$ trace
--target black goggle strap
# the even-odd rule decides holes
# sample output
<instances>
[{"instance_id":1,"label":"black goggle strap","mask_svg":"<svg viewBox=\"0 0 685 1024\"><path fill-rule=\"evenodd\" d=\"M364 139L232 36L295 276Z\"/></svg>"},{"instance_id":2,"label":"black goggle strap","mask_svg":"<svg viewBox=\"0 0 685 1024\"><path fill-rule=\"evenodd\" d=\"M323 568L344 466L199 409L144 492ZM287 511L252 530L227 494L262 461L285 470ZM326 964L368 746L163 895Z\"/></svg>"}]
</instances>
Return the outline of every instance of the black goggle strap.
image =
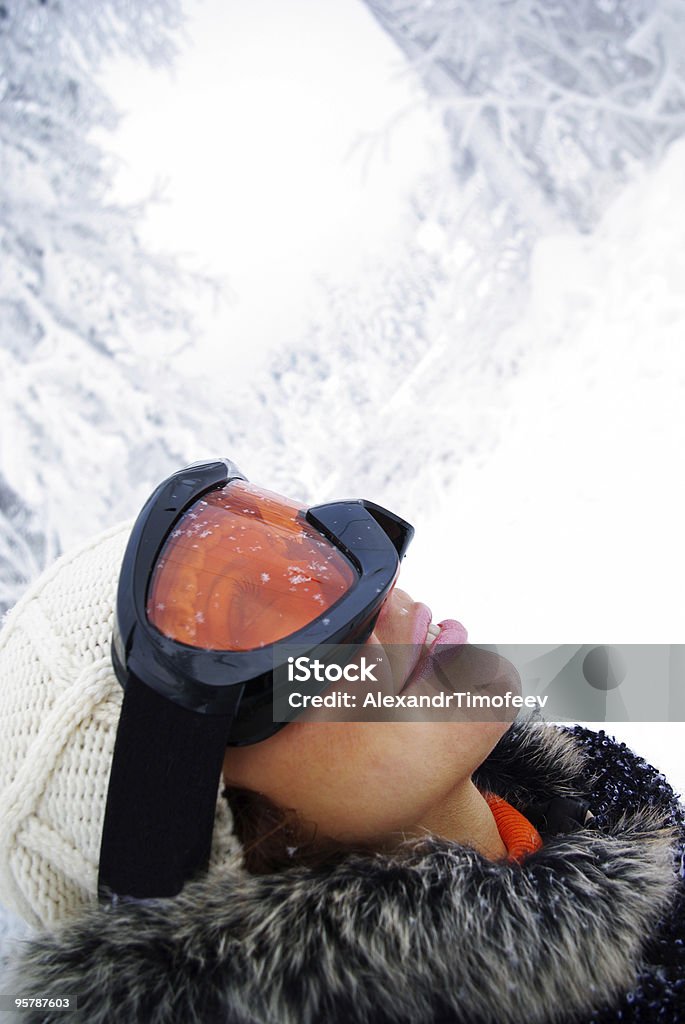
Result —
<instances>
[{"instance_id":1,"label":"black goggle strap","mask_svg":"<svg viewBox=\"0 0 685 1024\"><path fill-rule=\"evenodd\" d=\"M208 715L184 709L155 692L130 675L124 695L112 763L101 844L98 890L101 903L175 896L193 876L208 867L218 787L227 741L234 714ZM237 686L236 707L243 687Z\"/></svg>"}]
</instances>

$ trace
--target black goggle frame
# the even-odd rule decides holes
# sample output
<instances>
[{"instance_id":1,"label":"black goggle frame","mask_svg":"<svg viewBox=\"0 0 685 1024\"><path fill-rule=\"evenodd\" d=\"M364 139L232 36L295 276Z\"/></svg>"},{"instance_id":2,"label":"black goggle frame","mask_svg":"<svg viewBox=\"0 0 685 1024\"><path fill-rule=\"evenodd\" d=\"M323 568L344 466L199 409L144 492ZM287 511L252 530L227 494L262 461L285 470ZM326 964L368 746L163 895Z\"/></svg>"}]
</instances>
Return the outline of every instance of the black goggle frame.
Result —
<instances>
[{"instance_id":1,"label":"black goggle frame","mask_svg":"<svg viewBox=\"0 0 685 1024\"><path fill-rule=\"evenodd\" d=\"M186 510L207 492L246 478L229 459L192 465L163 481L150 497L135 522L123 559L118 588L112 646L112 661L124 693L112 763L100 855L99 890L102 901L124 898L141 899L175 895L190 878L207 867L217 793L226 746L254 744L274 734L285 724L273 721L273 675L279 664L277 644L249 651L215 651L192 647L163 635L147 620L146 601L153 570L166 539ZM348 558L359 577L342 597L314 621L287 638L287 654L316 656L319 646L363 644L371 633L414 532L407 522L372 502L357 500L328 503L304 510L304 518Z\"/></svg>"}]
</instances>

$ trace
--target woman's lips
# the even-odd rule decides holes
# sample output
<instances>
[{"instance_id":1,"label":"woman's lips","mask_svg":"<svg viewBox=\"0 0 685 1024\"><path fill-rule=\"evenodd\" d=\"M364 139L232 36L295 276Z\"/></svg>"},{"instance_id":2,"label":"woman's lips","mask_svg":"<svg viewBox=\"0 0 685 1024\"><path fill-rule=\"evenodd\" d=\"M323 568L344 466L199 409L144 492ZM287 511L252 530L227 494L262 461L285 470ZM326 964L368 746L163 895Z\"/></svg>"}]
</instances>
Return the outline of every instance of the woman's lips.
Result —
<instances>
[{"instance_id":1,"label":"woman's lips","mask_svg":"<svg viewBox=\"0 0 685 1024\"><path fill-rule=\"evenodd\" d=\"M426 618L423 614L416 624L415 643L420 647L416 662L405 682L400 692L404 692L410 685L423 681L433 673L433 668L438 648L446 645L459 646L467 642L467 630L461 623L455 620L448 619L438 623L440 632L428 646L425 642L430 622L430 612L427 608L428 619L421 628L420 622ZM424 632L418 637L422 627Z\"/></svg>"},{"instance_id":2,"label":"woman's lips","mask_svg":"<svg viewBox=\"0 0 685 1024\"><path fill-rule=\"evenodd\" d=\"M467 642L468 633L465 627L459 621L447 619L439 623L440 632L431 647L442 644L448 644L459 645Z\"/></svg>"}]
</instances>

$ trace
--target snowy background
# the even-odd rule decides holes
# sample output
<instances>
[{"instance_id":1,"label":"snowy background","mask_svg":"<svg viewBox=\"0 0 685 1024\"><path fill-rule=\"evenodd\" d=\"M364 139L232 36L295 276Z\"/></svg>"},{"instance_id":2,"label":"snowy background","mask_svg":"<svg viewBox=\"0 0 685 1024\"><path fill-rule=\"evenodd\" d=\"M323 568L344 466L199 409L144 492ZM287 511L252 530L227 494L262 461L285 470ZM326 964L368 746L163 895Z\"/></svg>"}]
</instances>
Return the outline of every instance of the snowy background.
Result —
<instances>
[{"instance_id":1,"label":"snowy background","mask_svg":"<svg viewBox=\"0 0 685 1024\"><path fill-rule=\"evenodd\" d=\"M56 553L136 511L150 491L172 469L207 456L228 455L256 482L310 502L363 495L396 510L417 526L401 584L440 617L456 616L481 643L685 643L682 533L685 363L685 9L679 0L514 1L307 0L104 2L98 9L5 0L0 6L0 606L7 609ZM685 791L681 724L623 723L612 729ZM0 929L16 935L20 927L8 915Z\"/></svg>"}]
</instances>

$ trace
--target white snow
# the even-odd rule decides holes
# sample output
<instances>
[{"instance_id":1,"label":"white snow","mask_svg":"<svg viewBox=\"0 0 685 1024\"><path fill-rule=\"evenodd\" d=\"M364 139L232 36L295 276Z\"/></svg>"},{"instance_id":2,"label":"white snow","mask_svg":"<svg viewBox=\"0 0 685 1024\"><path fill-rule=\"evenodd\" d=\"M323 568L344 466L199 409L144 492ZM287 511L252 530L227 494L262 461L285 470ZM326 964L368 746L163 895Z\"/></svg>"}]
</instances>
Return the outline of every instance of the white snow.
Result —
<instances>
[{"instance_id":1,"label":"white snow","mask_svg":"<svg viewBox=\"0 0 685 1024\"><path fill-rule=\"evenodd\" d=\"M681 471L685 439L685 198L685 140L673 144L661 165L624 190L591 236L566 235L543 240L537 245L531 269L531 299L525 314L510 332L511 345L522 344L528 353L523 370L504 387L493 386L487 398L497 404L501 428L498 445L484 456L465 460L456 483L435 514L429 509L414 523L418 530L402 571L401 584L433 608L433 618L454 617L464 622L474 643L685 643L685 548L682 525L685 520L685 474ZM685 791L682 723L619 723L604 725L662 770L677 789Z\"/></svg>"},{"instance_id":2,"label":"white snow","mask_svg":"<svg viewBox=\"0 0 685 1024\"><path fill-rule=\"evenodd\" d=\"M685 292L681 286L685 276L685 141L673 145L661 166L624 190L591 236L571 235L543 240L536 247L532 264L530 301L523 317L509 332L508 344L526 352L521 372L501 386L495 379L482 401L496 405L500 433L494 450L463 460L456 482L434 515L428 508L415 524L417 533L403 570L403 581L443 615L462 616L472 639L487 643L573 643L595 638L604 643L685 643L684 545L685 477L680 469L685 442Z\"/></svg>"},{"instance_id":3,"label":"white snow","mask_svg":"<svg viewBox=\"0 0 685 1024\"><path fill-rule=\"evenodd\" d=\"M141 226L145 235L175 250L179 247L199 255L203 266L224 277L230 300L204 309L204 335L178 363L187 374L198 375L198 349L216 372L241 376L256 372L266 353L308 330L313 290L324 276L348 281L368 258L383 260L399 233L398 215L406 195L440 136L439 119L419 102L418 87L403 58L361 3L322 4L317 0L291 0L286 6L269 0L229 5L219 0L188 1L187 45L176 58L172 80L138 63L117 60L109 64L103 79L125 114L115 145L126 162L118 178L117 197L129 199L146 195L156 181L164 184L165 202L153 210ZM390 119L394 129L380 142Z\"/></svg>"}]
</instances>

